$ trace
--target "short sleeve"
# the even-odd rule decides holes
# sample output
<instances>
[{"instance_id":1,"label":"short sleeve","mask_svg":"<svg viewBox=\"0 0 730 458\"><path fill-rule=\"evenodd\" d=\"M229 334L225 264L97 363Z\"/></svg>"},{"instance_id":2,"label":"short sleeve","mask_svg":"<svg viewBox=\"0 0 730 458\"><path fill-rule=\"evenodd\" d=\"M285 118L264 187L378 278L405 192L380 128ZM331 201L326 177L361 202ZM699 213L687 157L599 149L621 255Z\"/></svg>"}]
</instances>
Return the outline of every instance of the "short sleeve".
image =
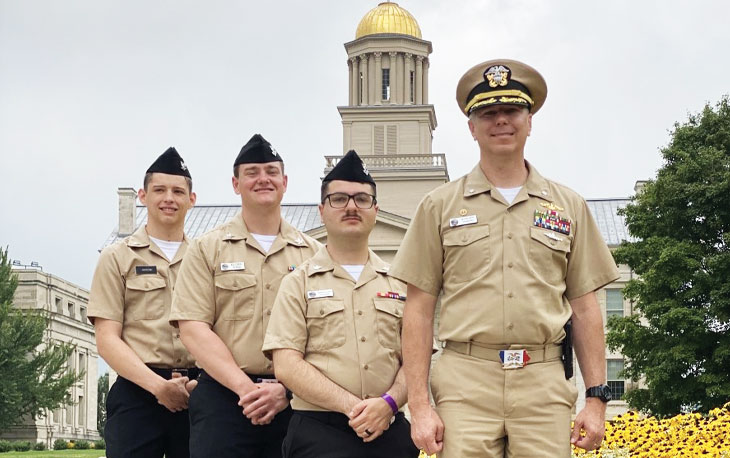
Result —
<instances>
[{"instance_id":1,"label":"short sleeve","mask_svg":"<svg viewBox=\"0 0 730 458\"><path fill-rule=\"evenodd\" d=\"M124 301L125 283L122 272L115 251L116 246L110 246L103 250L99 258L94 274L91 287L88 309L88 317L92 319L97 317L116 321L122 323L124 322Z\"/></svg>"},{"instance_id":2,"label":"short sleeve","mask_svg":"<svg viewBox=\"0 0 730 458\"><path fill-rule=\"evenodd\" d=\"M214 272L211 268L204 252L204 248L201 239L195 239L185 254L176 281L169 321L173 326L177 326L177 321L182 320L200 321L213 325L215 317L215 293Z\"/></svg>"},{"instance_id":3,"label":"short sleeve","mask_svg":"<svg viewBox=\"0 0 730 458\"><path fill-rule=\"evenodd\" d=\"M304 293L304 279L306 274L303 268L285 277L282 281L274 303L265 336L262 350L267 358L271 359L272 350L285 348L297 350L304 354L308 338L305 314L306 306L306 301Z\"/></svg>"}]
</instances>

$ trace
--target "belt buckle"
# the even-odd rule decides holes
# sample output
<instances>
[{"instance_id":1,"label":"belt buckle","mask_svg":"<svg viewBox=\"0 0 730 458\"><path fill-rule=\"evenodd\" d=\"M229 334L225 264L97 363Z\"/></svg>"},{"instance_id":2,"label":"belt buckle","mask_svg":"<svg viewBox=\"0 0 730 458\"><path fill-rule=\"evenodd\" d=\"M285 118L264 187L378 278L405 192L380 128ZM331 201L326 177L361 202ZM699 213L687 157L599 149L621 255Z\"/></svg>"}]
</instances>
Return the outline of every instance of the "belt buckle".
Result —
<instances>
[{"instance_id":1,"label":"belt buckle","mask_svg":"<svg viewBox=\"0 0 730 458\"><path fill-rule=\"evenodd\" d=\"M173 373L179 373L181 377L187 377L188 375L188 369L186 368L180 368L176 369L171 369L171 378Z\"/></svg>"},{"instance_id":2,"label":"belt buckle","mask_svg":"<svg viewBox=\"0 0 730 458\"><path fill-rule=\"evenodd\" d=\"M530 359L529 355L527 351L522 349L510 349L506 350L500 350L499 352L500 358L503 364L503 370L519 369L524 367Z\"/></svg>"}]
</instances>

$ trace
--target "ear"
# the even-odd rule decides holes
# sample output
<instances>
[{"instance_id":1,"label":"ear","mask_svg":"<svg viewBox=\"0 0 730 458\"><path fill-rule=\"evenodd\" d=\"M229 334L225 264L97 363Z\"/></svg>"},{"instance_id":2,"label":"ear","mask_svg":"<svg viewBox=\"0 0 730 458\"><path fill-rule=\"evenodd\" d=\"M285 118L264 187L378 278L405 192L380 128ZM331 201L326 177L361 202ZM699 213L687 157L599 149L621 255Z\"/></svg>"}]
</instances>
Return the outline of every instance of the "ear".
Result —
<instances>
[{"instance_id":1,"label":"ear","mask_svg":"<svg viewBox=\"0 0 730 458\"><path fill-rule=\"evenodd\" d=\"M238 188L239 183L239 179L234 176L232 178L232 186L236 195L240 195L240 192Z\"/></svg>"},{"instance_id":2,"label":"ear","mask_svg":"<svg viewBox=\"0 0 730 458\"><path fill-rule=\"evenodd\" d=\"M323 212L324 204L318 204L318 208L321 220L322 218L323 220Z\"/></svg>"},{"instance_id":3,"label":"ear","mask_svg":"<svg viewBox=\"0 0 730 458\"><path fill-rule=\"evenodd\" d=\"M137 193L138 198L142 204L146 206L146 193L144 189L142 188L140 188Z\"/></svg>"},{"instance_id":4,"label":"ear","mask_svg":"<svg viewBox=\"0 0 730 458\"><path fill-rule=\"evenodd\" d=\"M194 206L196 202L197 196L195 192L192 192L190 195L190 207L192 207Z\"/></svg>"},{"instance_id":5,"label":"ear","mask_svg":"<svg viewBox=\"0 0 730 458\"><path fill-rule=\"evenodd\" d=\"M474 140L476 140L475 133L474 134L475 128L474 124L471 119L470 120L469 118L468 123L469 130Z\"/></svg>"},{"instance_id":6,"label":"ear","mask_svg":"<svg viewBox=\"0 0 730 458\"><path fill-rule=\"evenodd\" d=\"M286 192L288 183L288 175L283 175L283 188L284 192Z\"/></svg>"},{"instance_id":7,"label":"ear","mask_svg":"<svg viewBox=\"0 0 730 458\"><path fill-rule=\"evenodd\" d=\"M528 115L528 130L527 135L530 136L532 127L532 113L531 113L529 114Z\"/></svg>"}]
</instances>

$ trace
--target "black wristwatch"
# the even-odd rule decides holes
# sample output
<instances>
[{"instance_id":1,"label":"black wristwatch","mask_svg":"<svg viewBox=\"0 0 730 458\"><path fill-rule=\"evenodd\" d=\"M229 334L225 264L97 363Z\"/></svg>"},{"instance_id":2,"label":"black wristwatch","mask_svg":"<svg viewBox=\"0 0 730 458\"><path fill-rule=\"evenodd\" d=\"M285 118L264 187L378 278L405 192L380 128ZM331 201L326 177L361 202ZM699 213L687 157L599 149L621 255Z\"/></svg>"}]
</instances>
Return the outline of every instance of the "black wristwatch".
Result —
<instances>
[{"instance_id":1,"label":"black wristwatch","mask_svg":"<svg viewBox=\"0 0 730 458\"><path fill-rule=\"evenodd\" d=\"M604 384L602 385L594 386L587 389L585 395L586 398L593 397L600 399L602 402L606 403L612 400L612 395L610 387Z\"/></svg>"}]
</instances>

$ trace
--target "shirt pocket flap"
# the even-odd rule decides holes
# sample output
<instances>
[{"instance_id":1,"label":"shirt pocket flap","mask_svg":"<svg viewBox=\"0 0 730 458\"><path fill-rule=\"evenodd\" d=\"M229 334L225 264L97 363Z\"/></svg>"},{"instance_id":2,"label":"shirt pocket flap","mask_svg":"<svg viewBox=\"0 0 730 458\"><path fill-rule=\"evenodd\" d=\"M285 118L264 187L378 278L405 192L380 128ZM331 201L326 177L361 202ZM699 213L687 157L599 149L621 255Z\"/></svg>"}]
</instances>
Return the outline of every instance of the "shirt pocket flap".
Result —
<instances>
[{"instance_id":1,"label":"shirt pocket flap","mask_svg":"<svg viewBox=\"0 0 730 458\"><path fill-rule=\"evenodd\" d=\"M137 277L128 278L126 284L127 288L134 290L143 291L152 291L157 289L166 288L166 282L164 278L157 276L135 276Z\"/></svg>"},{"instance_id":2,"label":"shirt pocket flap","mask_svg":"<svg viewBox=\"0 0 730 458\"><path fill-rule=\"evenodd\" d=\"M393 299L373 299L376 310L386 313L393 316L397 318L402 318L403 314L403 305L400 301Z\"/></svg>"},{"instance_id":3,"label":"shirt pocket flap","mask_svg":"<svg viewBox=\"0 0 730 458\"><path fill-rule=\"evenodd\" d=\"M321 299L312 301L308 305L306 315L307 318L320 318L325 317L334 313L344 311L344 301L340 299Z\"/></svg>"},{"instance_id":4,"label":"shirt pocket flap","mask_svg":"<svg viewBox=\"0 0 730 458\"><path fill-rule=\"evenodd\" d=\"M570 252L571 248L571 239L564 235L552 231L546 230L536 227L531 227L531 238L551 249L563 252Z\"/></svg>"},{"instance_id":5,"label":"shirt pocket flap","mask_svg":"<svg viewBox=\"0 0 730 458\"><path fill-rule=\"evenodd\" d=\"M444 233L443 246L465 246L471 244L476 241L489 236L490 232L489 225L483 225L481 226L466 226L451 228L446 232Z\"/></svg>"},{"instance_id":6,"label":"shirt pocket flap","mask_svg":"<svg viewBox=\"0 0 730 458\"><path fill-rule=\"evenodd\" d=\"M256 279L254 275L248 275L241 274L237 275L220 275L215 278L215 283L216 287L226 290L235 291L254 286L256 283Z\"/></svg>"}]
</instances>

